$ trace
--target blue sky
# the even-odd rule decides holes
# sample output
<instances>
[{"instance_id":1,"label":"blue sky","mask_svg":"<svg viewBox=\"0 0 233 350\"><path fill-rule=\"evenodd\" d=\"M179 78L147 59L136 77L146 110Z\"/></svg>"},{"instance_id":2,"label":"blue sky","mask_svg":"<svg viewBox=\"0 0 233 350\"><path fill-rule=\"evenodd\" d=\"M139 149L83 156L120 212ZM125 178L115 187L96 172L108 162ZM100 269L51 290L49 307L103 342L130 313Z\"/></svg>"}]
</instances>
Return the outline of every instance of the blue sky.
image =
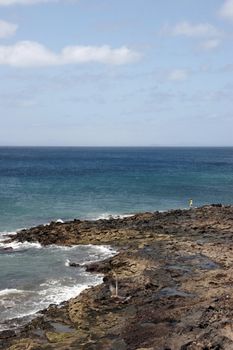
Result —
<instances>
[{"instance_id":1,"label":"blue sky","mask_svg":"<svg viewBox=\"0 0 233 350\"><path fill-rule=\"evenodd\" d=\"M0 145L120 146L233 146L233 0L50 0L0 0Z\"/></svg>"}]
</instances>

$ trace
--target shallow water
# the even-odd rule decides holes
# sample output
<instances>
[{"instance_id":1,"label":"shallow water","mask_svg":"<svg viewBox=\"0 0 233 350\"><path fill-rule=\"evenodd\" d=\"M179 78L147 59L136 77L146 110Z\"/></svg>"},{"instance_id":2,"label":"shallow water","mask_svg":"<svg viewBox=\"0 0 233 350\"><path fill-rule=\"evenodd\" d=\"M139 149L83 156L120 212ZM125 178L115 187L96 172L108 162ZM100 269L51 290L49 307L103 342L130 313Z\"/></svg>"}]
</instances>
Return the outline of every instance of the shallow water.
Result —
<instances>
[{"instance_id":1,"label":"shallow water","mask_svg":"<svg viewBox=\"0 0 233 350\"><path fill-rule=\"evenodd\" d=\"M38 244L20 243L14 243L14 250L8 253L0 254L0 264L1 268L0 273L0 330L7 329L17 325L17 320L13 319L31 315L38 311L47 307L51 304L58 304L77 295L83 290L89 286L98 284L102 282L102 276L86 273L84 268L70 268L67 262L69 260L82 264L91 261L95 261L106 258L114 254L116 252L108 247L87 245L88 246L66 247L53 246L47 247L42 247ZM1 243L2 248L9 245ZM4 322L9 320L13 322Z\"/></svg>"}]
</instances>

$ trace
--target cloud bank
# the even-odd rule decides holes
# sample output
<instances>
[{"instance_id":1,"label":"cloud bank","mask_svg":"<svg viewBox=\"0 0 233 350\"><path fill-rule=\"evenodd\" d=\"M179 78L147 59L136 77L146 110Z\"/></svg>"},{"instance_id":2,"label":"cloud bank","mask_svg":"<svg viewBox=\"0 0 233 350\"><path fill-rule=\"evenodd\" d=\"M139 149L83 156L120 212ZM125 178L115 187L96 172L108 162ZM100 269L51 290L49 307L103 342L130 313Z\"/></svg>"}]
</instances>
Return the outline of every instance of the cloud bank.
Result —
<instances>
[{"instance_id":1,"label":"cloud bank","mask_svg":"<svg viewBox=\"0 0 233 350\"><path fill-rule=\"evenodd\" d=\"M14 35L18 27L17 25L6 21L0 20L0 38L6 38L11 36Z\"/></svg>"},{"instance_id":2,"label":"cloud bank","mask_svg":"<svg viewBox=\"0 0 233 350\"><path fill-rule=\"evenodd\" d=\"M7 65L17 67L37 67L54 66L72 64L93 63L91 62L106 64L117 65L121 65L137 61L140 57L140 54L124 46L114 49L107 45L101 46L68 46L62 49L61 53L55 53L39 43L31 41L22 41L13 45L3 46L0 45L0 65Z\"/></svg>"},{"instance_id":3,"label":"cloud bank","mask_svg":"<svg viewBox=\"0 0 233 350\"><path fill-rule=\"evenodd\" d=\"M233 20L233 0L226 0L220 10L219 13L221 16L227 19Z\"/></svg>"}]
</instances>

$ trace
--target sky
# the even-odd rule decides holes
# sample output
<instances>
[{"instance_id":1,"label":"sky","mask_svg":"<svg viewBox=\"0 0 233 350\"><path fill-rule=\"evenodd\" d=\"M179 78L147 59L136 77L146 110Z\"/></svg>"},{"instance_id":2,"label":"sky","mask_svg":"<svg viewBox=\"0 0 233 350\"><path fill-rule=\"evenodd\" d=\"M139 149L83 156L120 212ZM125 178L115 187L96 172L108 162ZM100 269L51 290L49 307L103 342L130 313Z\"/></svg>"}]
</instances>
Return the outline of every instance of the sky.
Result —
<instances>
[{"instance_id":1,"label":"sky","mask_svg":"<svg viewBox=\"0 0 233 350\"><path fill-rule=\"evenodd\" d=\"M13 146L233 146L233 0L15 0L0 0L0 145Z\"/></svg>"}]
</instances>

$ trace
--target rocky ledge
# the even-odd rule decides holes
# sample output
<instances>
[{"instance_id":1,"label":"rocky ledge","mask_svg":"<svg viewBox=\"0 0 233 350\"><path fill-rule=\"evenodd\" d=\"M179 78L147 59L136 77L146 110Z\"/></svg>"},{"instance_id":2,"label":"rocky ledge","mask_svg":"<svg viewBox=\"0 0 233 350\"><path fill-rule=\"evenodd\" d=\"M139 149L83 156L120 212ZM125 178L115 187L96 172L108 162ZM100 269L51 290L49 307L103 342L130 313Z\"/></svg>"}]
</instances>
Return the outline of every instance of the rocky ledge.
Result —
<instances>
[{"instance_id":1,"label":"rocky ledge","mask_svg":"<svg viewBox=\"0 0 233 350\"><path fill-rule=\"evenodd\" d=\"M64 223L52 223L47 226L40 226L19 232L13 239L21 241L39 242L44 245L53 244L71 245L76 244L110 244L118 248L119 254L103 262L87 265L88 271L105 273L104 281L101 285L89 289L59 307L51 306L25 327L16 331L5 331L0 336L0 349L17 350L62 349L95 350L156 350L233 349L233 206L211 205L195 209L138 214L129 218L92 221L75 221Z\"/></svg>"}]
</instances>

